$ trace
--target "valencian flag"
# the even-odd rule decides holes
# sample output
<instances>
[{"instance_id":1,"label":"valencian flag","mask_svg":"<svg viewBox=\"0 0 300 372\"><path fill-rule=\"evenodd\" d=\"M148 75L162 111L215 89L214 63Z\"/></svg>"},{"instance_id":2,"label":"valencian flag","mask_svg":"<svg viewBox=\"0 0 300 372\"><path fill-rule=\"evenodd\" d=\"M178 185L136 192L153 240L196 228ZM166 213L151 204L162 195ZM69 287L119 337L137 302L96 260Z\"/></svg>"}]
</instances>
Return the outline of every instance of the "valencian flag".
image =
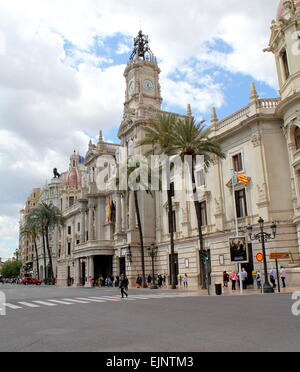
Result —
<instances>
[{"instance_id":1,"label":"valencian flag","mask_svg":"<svg viewBox=\"0 0 300 372\"><path fill-rule=\"evenodd\" d=\"M233 177L233 181L234 185L241 184L243 184L248 185L250 181L250 178L242 174L235 171Z\"/></svg>"}]
</instances>

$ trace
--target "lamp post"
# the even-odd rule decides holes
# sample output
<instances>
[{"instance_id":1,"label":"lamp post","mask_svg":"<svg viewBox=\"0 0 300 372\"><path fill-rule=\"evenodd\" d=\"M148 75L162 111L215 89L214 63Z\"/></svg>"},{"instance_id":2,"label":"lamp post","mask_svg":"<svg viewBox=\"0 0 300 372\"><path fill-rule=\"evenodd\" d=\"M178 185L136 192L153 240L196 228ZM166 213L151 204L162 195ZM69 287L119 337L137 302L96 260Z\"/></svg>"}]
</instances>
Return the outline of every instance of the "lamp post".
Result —
<instances>
[{"instance_id":1,"label":"lamp post","mask_svg":"<svg viewBox=\"0 0 300 372\"><path fill-rule=\"evenodd\" d=\"M267 261L267 257L266 253L265 244L268 240L272 240L276 238L277 225L273 222L271 227L272 231L272 234L266 233L264 230L264 221L262 217L258 220L258 222L260 226L260 233L257 234L253 234L253 226L248 224L247 228L249 235L249 237L252 241L257 240L262 244L262 248L264 257L264 266L265 276L264 293L274 293L274 289L271 286L269 282L268 276Z\"/></svg>"},{"instance_id":2,"label":"lamp post","mask_svg":"<svg viewBox=\"0 0 300 372\"><path fill-rule=\"evenodd\" d=\"M152 260L152 284L151 289L158 289L157 285L155 283L155 274L154 261L157 256L158 250L158 248L154 242L152 243L151 244L149 249L148 247L148 254L149 256Z\"/></svg>"}]
</instances>

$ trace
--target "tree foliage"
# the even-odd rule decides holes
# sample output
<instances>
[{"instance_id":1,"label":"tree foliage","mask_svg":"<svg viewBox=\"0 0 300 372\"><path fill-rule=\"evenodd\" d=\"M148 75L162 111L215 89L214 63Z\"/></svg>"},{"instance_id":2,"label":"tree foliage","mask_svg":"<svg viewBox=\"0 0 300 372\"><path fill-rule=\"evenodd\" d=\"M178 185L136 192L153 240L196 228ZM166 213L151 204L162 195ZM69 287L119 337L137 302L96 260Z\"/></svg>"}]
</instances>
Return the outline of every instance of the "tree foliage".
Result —
<instances>
[{"instance_id":1,"label":"tree foliage","mask_svg":"<svg viewBox=\"0 0 300 372\"><path fill-rule=\"evenodd\" d=\"M17 277L20 275L20 271L22 266L21 262L17 261L13 260L15 261L8 261L3 264L0 268L0 275L4 277L5 278L10 278Z\"/></svg>"}]
</instances>

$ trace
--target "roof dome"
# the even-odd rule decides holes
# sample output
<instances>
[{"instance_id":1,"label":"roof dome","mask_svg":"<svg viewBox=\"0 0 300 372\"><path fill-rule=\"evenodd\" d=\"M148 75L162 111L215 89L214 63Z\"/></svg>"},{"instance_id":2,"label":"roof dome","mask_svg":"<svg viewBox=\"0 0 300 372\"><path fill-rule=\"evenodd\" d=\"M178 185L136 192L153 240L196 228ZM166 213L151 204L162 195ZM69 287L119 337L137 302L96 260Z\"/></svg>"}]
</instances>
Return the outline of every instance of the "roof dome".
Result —
<instances>
[{"instance_id":1,"label":"roof dome","mask_svg":"<svg viewBox=\"0 0 300 372\"><path fill-rule=\"evenodd\" d=\"M78 188L79 182L79 175L76 169L72 169L74 170L71 170L68 176L68 186L72 188Z\"/></svg>"},{"instance_id":2,"label":"roof dome","mask_svg":"<svg viewBox=\"0 0 300 372\"><path fill-rule=\"evenodd\" d=\"M284 1L286 0L281 0L278 7L277 18L278 19L284 15ZM298 7L300 7L300 0L294 0L295 5Z\"/></svg>"}]
</instances>

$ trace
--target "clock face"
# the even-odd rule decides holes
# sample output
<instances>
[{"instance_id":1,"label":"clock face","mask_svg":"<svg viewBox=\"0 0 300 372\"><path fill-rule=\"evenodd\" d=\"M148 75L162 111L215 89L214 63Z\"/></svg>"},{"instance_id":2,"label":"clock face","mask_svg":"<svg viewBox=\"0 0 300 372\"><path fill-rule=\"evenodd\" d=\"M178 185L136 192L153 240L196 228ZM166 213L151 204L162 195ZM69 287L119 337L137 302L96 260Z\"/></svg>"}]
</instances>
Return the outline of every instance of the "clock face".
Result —
<instances>
[{"instance_id":1,"label":"clock face","mask_svg":"<svg viewBox=\"0 0 300 372\"><path fill-rule=\"evenodd\" d=\"M144 80L143 83L143 88L146 90L153 90L154 86L152 81L150 80Z\"/></svg>"},{"instance_id":2,"label":"clock face","mask_svg":"<svg viewBox=\"0 0 300 372\"><path fill-rule=\"evenodd\" d=\"M134 81L131 81L129 84L128 88L129 94L133 94L135 90L135 85Z\"/></svg>"}]
</instances>

